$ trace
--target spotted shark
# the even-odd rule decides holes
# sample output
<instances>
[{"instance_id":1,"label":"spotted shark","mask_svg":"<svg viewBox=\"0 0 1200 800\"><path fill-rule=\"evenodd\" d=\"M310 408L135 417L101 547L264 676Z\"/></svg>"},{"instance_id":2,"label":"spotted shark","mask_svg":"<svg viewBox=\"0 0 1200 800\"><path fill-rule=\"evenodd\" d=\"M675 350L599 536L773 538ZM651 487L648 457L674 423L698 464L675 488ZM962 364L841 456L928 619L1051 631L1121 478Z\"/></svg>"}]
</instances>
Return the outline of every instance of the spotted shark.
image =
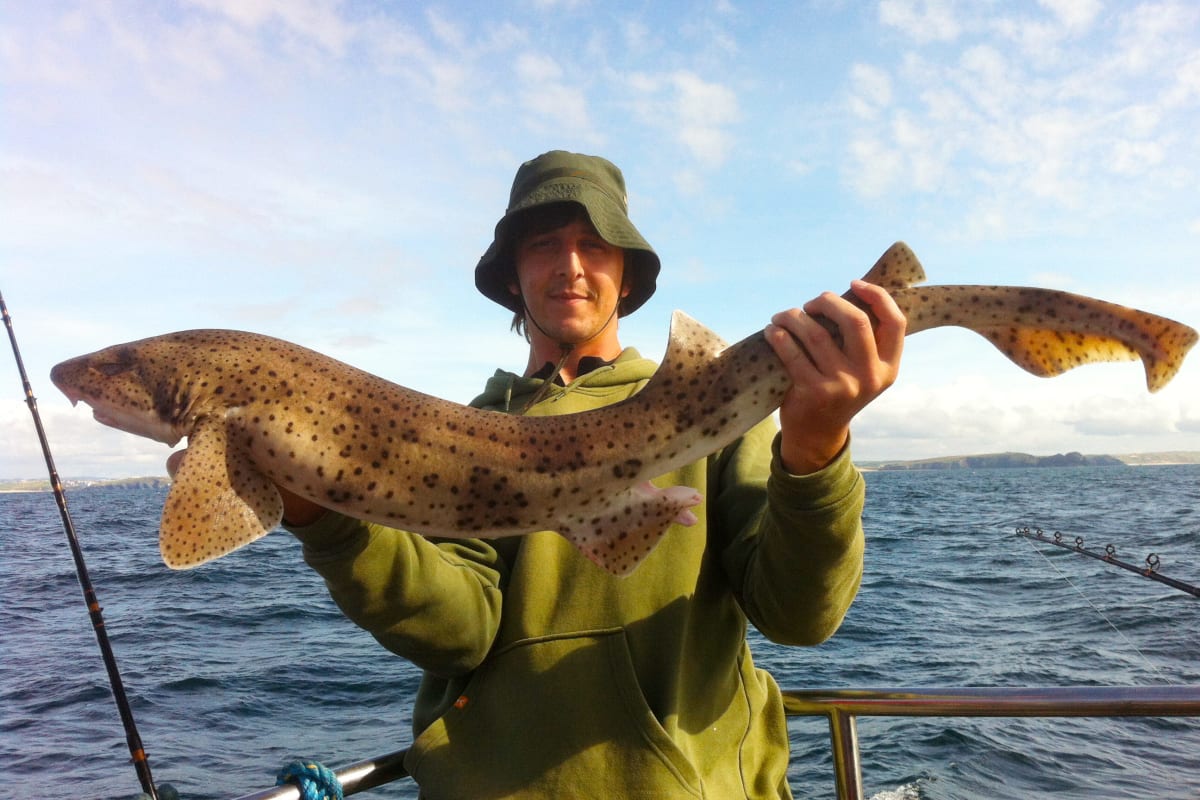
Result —
<instances>
[{"instance_id":1,"label":"spotted shark","mask_svg":"<svg viewBox=\"0 0 1200 800\"><path fill-rule=\"evenodd\" d=\"M282 503L277 486L346 515L434 537L496 537L555 530L600 567L620 576L634 569L673 524L692 525L702 495L688 487L657 488L649 481L732 443L778 407L790 383L761 331L731 346L701 324L676 311L663 361L648 385L629 399L600 409L562 416L522 416L471 408L405 388L299 345L249 332L192 329L118 345L57 364L50 377L71 401L90 404L99 422L172 445L187 436L188 453L167 496L160 525L160 550L167 566L183 570L213 560L263 536L281 523ZM941 326L963 326L984 336L1010 359L1034 375L1053 376L1084 363L1141 358L1151 392L1169 382L1198 336L1193 329L1162 317L1079 295L1037 288L982 286L917 286L926 276L909 247L897 242L863 278L886 288L908 317L907 334Z\"/></svg>"}]
</instances>

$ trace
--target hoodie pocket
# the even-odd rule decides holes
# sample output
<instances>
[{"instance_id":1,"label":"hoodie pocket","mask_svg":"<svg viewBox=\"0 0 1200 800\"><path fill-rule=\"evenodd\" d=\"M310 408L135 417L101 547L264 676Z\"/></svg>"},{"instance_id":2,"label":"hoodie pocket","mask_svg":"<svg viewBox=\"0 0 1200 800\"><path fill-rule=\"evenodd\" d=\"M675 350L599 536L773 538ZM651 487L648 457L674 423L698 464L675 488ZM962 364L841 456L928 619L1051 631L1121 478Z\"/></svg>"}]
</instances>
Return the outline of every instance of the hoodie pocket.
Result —
<instances>
[{"instance_id":1,"label":"hoodie pocket","mask_svg":"<svg viewBox=\"0 0 1200 800\"><path fill-rule=\"evenodd\" d=\"M518 641L496 652L479 668L454 706L415 740L406 763L426 798L517 798L558 797L688 798L703 796L697 771L655 718L639 686L624 633L621 628Z\"/></svg>"}]
</instances>

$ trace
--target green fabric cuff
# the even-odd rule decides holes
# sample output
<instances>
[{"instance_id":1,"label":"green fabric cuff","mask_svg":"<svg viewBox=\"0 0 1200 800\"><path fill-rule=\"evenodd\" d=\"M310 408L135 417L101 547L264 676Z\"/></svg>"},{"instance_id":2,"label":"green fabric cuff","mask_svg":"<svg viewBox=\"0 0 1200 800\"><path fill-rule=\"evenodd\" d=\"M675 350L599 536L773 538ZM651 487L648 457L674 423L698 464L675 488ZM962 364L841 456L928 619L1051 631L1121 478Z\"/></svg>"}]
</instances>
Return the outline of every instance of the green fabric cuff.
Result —
<instances>
[{"instance_id":1,"label":"green fabric cuff","mask_svg":"<svg viewBox=\"0 0 1200 800\"><path fill-rule=\"evenodd\" d=\"M329 559L343 557L349 552L360 549L367 536L366 524L358 520L333 511L328 511L313 523L303 526L296 526L283 522L282 527L298 539L303 545L306 560L312 565L314 559Z\"/></svg>"},{"instance_id":2,"label":"green fabric cuff","mask_svg":"<svg viewBox=\"0 0 1200 800\"><path fill-rule=\"evenodd\" d=\"M783 468L781 456L781 434L776 434L772 444L772 458L768 492L775 508L816 509L840 503L855 489L861 477L851 458L849 441L828 465L818 471L803 475L793 475Z\"/></svg>"}]
</instances>

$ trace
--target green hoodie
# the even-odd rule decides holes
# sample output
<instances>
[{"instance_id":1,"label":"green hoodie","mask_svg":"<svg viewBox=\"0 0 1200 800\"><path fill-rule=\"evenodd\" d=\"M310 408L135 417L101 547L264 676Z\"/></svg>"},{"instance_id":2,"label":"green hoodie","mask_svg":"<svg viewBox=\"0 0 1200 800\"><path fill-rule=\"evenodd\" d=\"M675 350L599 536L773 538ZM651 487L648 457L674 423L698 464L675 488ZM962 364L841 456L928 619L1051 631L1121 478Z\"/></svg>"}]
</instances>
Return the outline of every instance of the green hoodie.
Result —
<instances>
[{"instance_id":1,"label":"green hoodie","mask_svg":"<svg viewBox=\"0 0 1200 800\"><path fill-rule=\"evenodd\" d=\"M767 419L725 450L654 481L658 485L690 485L705 493L695 526L675 526L633 574L618 579L597 568L557 534L544 532L502 539L433 540L332 514L294 533L303 541L306 561L322 575L341 610L386 647L425 669L414 711L415 738L405 763L426 798L790 798L786 780L788 738L779 691L770 675L754 667L746 639L747 619L776 643L815 645L836 631L861 579L863 481L845 451L823 471L807 476L789 476L779 466L775 424ZM617 402L640 390L657 366L628 348L616 361L553 390L529 414L568 414ZM519 409L543 382L498 371L472 405L501 411Z\"/></svg>"}]
</instances>

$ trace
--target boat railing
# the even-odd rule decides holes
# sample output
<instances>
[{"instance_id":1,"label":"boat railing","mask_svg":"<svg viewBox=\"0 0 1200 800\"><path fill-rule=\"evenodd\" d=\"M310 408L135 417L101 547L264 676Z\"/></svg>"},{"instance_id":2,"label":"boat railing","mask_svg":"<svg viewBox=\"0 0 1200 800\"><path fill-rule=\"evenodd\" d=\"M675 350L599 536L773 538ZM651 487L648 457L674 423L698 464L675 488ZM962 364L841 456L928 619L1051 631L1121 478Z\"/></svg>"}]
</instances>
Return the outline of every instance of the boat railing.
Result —
<instances>
[{"instance_id":1,"label":"boat railing","mask_svg":"<svg viewBox=\"0 0 1200 800\"><path fill-rule=\"evenodd\" d=\"M824 716L828 718L838 800L862 800L863 793L856 721L859 716L966 717L1200 717L1200 685L1125 687L1096 686L1027 688L1016 687L963 688L837 689L790 690L784 692L785 711L790 716Z\"/></svg>"},{"instance_id":2,"label":"boat railing","mask_svg":"<svg viewBox=\"0 0 1200 800\"><path fill-rule=\"evenodd\" d=\"M1037 687L830 689L784 690L784 708L787 716L824 716L828 719L838 800L862 800L863 794L856 719L861 716L924 717L1200 717L1200 685L1128 687L1095 686L1077 687ZM408 776L402 762L406 751L402 750L335 770L347 796ZM292 784L245 795L237 800L298 800L301 792Z\"/></svg>"}]
</instances>

